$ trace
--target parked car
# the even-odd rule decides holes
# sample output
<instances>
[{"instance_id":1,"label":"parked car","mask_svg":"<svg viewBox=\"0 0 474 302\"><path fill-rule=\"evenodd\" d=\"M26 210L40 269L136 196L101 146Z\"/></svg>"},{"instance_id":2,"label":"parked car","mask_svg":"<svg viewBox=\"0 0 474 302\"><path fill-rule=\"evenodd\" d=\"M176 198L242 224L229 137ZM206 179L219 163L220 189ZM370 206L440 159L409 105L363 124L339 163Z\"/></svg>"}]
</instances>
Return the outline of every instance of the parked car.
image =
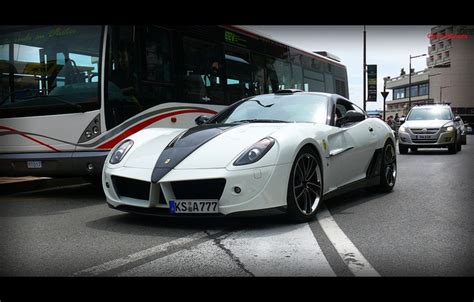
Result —
<instances>
[{"instance_id":1,"label":"parked car","mask_svg":"<svg viewBox=\"0 0 474 302\"><path fill-rule=\"evenodd\" d=\"M460 116L456 116L456 120L457 118L458 120L455 124L461 133L461 143L462 145L466 145L467 141L466 139L467 131L467 130L463 121Z\"/></svg>"},{"instance_id":2,"label":"parked car","mask_svg":"<svg viewBox=\"0 0 474 302\"><path fill-rule=\"evenodd\" d=\"M460 117L454 117L451 108L447 105L423 105L413 107L410 111L399 129L399 150L400 154L407 154L409 149L416 152L420 148L448 148L450 154L454 154L461 150L461 129L455 124L460 121Z\"/></svg>"},{"instance_id":3,"label":"parked car","mask_svg":"<svg viewBox=\"0 0 474 302\"><path fill-rule=\"evenodd\" d=\"M466 130L467 134L474 134L473 129L471 125L472 124L466 124L465 127L466 125Z\"/></svg>"},{"instance_id":4,"label":"parked car","mask_svg":"<svg viewBox=\"0 0 474 302\"><path fill-rule=\"evenodd\" d=\"M273 94L259 95L244 99L230 106L211 118L201 116L196 119L197 126L190 129L176 129L156 128L144 129L121 142L108 154L103 171L103 186L109 207L135 213L162 215L226 215L241 212L270 209L284 211L295 221L307 221L313 218L322 198L328 198L350 189L373 186L384 192L390 192L395 184L397 173L395 139L392 130L384 121L376 118L368 118L364 111L343 97L335 94L303 92L296 90L283 90Z\"/></svg>"}]
</instances>

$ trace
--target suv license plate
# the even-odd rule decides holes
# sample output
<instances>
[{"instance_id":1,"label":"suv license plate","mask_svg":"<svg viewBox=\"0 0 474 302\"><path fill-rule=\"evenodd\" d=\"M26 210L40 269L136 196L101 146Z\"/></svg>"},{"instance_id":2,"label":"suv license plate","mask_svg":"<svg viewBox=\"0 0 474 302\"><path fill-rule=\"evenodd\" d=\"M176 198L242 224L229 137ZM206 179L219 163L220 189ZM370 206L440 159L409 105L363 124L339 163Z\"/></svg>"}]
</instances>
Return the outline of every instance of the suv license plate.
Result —
<instances>
[{"instance_id":1,"label":"suv license plate","mask_svg":"<svg viewBox=\"0 0 474 302\"><path fill-rule=\"evenodd\" d=\"M433 137L430 135L417 135L417 139L430 139Z\"/></svg>"}]
</instances>

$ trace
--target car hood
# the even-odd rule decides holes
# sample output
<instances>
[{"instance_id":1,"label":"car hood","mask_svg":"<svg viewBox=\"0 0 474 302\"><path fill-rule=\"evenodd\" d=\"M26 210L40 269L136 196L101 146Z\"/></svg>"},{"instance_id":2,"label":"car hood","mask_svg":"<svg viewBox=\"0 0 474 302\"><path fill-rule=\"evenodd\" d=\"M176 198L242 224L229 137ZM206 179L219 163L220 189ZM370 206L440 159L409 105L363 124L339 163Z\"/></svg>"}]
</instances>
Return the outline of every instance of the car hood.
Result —
<instances>
[{"instance_id":1,"label":"car hood","mask_svg":"<svg viewBox=\"0 0 474 302\"><path fill-rule=\"evenodd\" d=\"M415 120L411 121L407 121L403 124L405 127L412 128L440 128L440 127L453 125L453 122L449 120Z\"/></svg>"},{"instance_id":2,"label":"car hood","mask_svg":"<svg viewBox=\"0 0 474 302\"><path fill-rule=\"evenodd\" d=\"M285 123L253 123L249 124L229 125L204 125L192 128L173 135L159 135L130 150L130 154L124 166L138 168L148 168L146 169L161 167L167 169L197 169L224 168L235 158L242 152L260 140L283 128L292 125Z\"/></svg>"}]
</instances>

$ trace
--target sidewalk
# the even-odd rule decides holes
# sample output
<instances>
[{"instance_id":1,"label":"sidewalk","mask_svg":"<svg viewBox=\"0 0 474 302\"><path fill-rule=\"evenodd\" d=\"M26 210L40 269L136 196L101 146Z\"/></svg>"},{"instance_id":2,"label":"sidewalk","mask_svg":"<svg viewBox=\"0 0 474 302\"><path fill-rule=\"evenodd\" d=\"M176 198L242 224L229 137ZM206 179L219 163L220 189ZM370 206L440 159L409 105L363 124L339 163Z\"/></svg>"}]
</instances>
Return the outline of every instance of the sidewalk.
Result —
<instances>
[{"instance_id":1,"label":"sidewalk","mask_svg":"<svg viewBox=\"0 0 474 302\"><path fill-rule=\"evenodd\" d=\"M59 178L39 177L35 177L29 176L27 177L0 177L0 196L29 191L41 190L42 189L53 188L59 186L72 185L77 184L86 183L86 181L80 177L72 178Z\"/></svg>"}]
</instances>

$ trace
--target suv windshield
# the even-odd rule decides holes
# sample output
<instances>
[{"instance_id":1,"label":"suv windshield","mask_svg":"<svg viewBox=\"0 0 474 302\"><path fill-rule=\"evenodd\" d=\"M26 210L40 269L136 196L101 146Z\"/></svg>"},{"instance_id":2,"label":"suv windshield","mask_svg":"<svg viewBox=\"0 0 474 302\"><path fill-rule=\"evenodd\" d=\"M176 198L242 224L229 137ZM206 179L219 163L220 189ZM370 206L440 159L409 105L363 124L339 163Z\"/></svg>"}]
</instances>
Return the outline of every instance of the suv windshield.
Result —
<instances>
[{"instance_id":1,"label":"suv windshield","mask_svg":"<svg viewBox=\"0 0 474 302\"><path fill-rule=\"evenodd\" d=\"M414 108L407 117L406 121L411 120L451 120L452 118L452 114L450 109L448 108L443 108L431 107L429 108Z\"/></svg>"},{"instance_id":2,"label":"suv windshield","mask_svg":"<svg viewBox=\"0 0 474 302\"><path fill-rule=\"evenodd\" d=\"M81 112L100 108L99 89L99 70L101 37L102 31L100 26L5 26L0 29L0 117L13 117Z\"/></svg>"},{"instance_id":3,"label":"suv windshield","mask_svg":"<svg viewBox=\"0 0 474 302\"><path fill-rule=\"evenodd\" d=\"M325 124L327 119L328 113L327 109L328 99L326 96L309 94L302 95L297 93L296 95L260 95L244 101L235 104L214 117L207 123L227 123L254 122L304 122Z\"/></svg>"}]
</instances>

